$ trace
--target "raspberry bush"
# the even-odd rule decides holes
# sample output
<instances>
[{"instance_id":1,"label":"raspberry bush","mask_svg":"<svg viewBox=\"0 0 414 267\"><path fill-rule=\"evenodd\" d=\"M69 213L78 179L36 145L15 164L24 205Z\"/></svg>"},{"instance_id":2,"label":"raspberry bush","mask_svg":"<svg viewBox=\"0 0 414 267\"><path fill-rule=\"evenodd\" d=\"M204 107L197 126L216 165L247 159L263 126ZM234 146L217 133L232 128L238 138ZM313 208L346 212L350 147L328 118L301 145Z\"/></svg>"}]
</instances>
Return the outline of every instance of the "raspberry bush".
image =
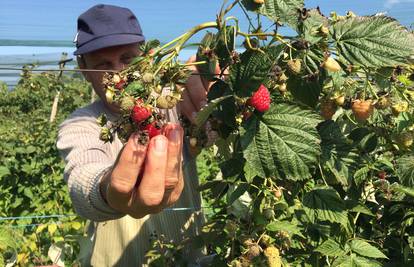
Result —
<instances>
[{"instance_id":1,"label":"raspberry bush","mask_svg":"<svg viewBox=\"0 0 414 267\"><path fill-rule=\"evenodd\" d=\"M214 258L214 266L247 266L252 265L283 266L407 266L413 263L413 238L414 156L412 152L414 123L413 112L413 70L414 34L391 18L383 15L359 16L349 11L344 17L333 12L327 17L317 8L308 10L302 0L238 0L222 7L215 21L202 24L163 46L154 40L141 48L144 52L123 73L107 75L108 101L117 101L123 111L122 121L109 126L101 119L104 140L110 141L115 133L125 140L133 131L141 131L144 137L153 130L144 130L155 122L161 129L164 121L158 109L173 108L181 98L182 86L189 73L185 65L177 61L177 55L195 33L209 28L198 49L196 65L202 78L215 82L208 94L208 104L197 114L195 126L182 119L193 152L215 145L217 163L221 170L218 175L201 186L204 194L213 200L209 204L213 209L201 234L194 241L194 245L205 246ZM241 8L246 11L249 27L246 32L240 29L237 18L226 15L232 8ZM170 246L168 252L151 253L152 262L175 262L167 255L177 255L179 246ZM282 36L278 30L283 26L293 29L296 36ZM262 20L268 20L274 26L263 32ZM243 43L244 49L236 49L236 43ZM217 64L221 73L214 73Z\"/></svg>"}]
</instances>

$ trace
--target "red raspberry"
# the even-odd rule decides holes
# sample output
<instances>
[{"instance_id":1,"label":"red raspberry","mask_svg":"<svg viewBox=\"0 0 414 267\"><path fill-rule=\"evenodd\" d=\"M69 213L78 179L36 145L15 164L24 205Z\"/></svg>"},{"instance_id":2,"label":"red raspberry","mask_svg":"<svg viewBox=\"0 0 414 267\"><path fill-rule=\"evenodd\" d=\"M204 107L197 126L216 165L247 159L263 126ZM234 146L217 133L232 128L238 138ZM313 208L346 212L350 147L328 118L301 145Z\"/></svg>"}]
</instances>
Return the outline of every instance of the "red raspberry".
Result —
<instances>
[{"instance_id":1,"label":"red raspberry","mask_svg":"<svg viewBox=\"0 0 414 267\"><path fill-rule=\"evenodd\" d=\"M140 123L145 120L149 118L151 115L151 110L148 108L144 106L143 107L142 101L137 101L136 105L133 107L131 116L132 120L136 123Z\"/></svg>"},{"instance_id":2,"label":"red raspberry","mask_svg":"<svg viewBox=\"0 0 414 267\"><path fill-rule=\"evenodd\" d=\"M119 81L119 82L115 84L115 88L119 90L123 90L123 88L126 83L126 81L124 80L123 80Z\"/></svg>"},{"instance_id":3,"label":"red raspberry","mask_svg":"<svg viewBox=\"0 0 414 267\"><path fill-rule=\"evenodd\" d=\"M252 97L248 100L247 104L253 107L260 112L262 112L267 111L270 107L271 100L270 95L270 94L267 88L262 84L255 93L253 93Z\"/></svg>"},{"instance_id":4,"label":"red raspberry","mask_svg":"<svg viewBox=\"0 0 414 267\"><path fill-rule=\"evenodd\" d=\"M161 128L158 122L155 121L151 123L146 125L143 129L143 130L148 132L149 138L151 138L153 137L161 134Z\"/></svg>"}]
</instances>

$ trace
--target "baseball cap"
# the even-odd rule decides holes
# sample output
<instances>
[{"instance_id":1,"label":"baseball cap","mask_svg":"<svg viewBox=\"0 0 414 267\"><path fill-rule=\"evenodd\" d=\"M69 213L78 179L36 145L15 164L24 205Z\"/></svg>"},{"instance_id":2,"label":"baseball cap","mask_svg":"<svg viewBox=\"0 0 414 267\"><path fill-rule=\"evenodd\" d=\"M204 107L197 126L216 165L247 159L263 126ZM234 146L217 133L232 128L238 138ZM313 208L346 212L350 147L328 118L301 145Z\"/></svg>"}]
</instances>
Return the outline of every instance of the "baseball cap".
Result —
<instances>
[{"instance_id":1,"label":"baseball cap","mask_svg":"<svg viewBox=\"0 0 414 267\"><path fill-rule=\"evenodd\" d=\"M74 53L74 55L80 55L104 48L113 46L130 44L144 41L145 39L141 28L136 16L132 13L130 9L111 5L98 4L92 7L79 16L77 22L77 33L74 40L77 49Z\"/></svg>"}]
</instances>

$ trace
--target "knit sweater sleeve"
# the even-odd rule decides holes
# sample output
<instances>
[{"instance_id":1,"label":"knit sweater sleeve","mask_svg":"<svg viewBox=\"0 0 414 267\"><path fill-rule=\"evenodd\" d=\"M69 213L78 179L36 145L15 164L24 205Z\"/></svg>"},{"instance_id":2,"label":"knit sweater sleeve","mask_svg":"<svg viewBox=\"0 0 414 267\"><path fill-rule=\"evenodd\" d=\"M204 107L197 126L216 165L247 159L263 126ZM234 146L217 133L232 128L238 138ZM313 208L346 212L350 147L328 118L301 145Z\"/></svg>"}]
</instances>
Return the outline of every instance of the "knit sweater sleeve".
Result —
<instances>
[{"instance_id":1,"label":"knit sweater sleeve","mask_svg":"<svg viewBox=\"0 0 414 267\"><path fill-rule=\"evenodd\" d=\"M100 129L96 121L98 111L89 108L85 108L77 111L68 119L60 125L58 135L57 146L66 164L64 172L64 178L68 185L70 196L72 200L75 211L82 217L95 221L103 221L117 219L125 215L116 211L107 205L100 194L99 186L100 180L112 167L115 161L120 148L116 148L116 144L104 143L99 139Z\"/></svg>"}]
</instances>

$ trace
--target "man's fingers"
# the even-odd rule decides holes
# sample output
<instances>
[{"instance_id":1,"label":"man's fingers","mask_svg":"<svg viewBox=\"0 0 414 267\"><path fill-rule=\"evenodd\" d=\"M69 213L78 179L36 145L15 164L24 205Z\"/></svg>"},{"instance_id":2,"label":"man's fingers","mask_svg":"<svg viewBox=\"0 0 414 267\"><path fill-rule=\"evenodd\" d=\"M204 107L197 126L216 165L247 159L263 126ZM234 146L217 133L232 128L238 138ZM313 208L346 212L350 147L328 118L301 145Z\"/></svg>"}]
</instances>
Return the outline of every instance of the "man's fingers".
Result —
<instances>
[{"instance_id":1,"label":"man's fingers","mask_svg":"<svg viewBox=\"0 0 414 267\"><path fill-rule=\"evenodd\" d=\"M146 155L147 146L141 144L138 140L138 134L134 133L129 139L127 143L123 149L113 169L111 174L110 185L111 193L119 197L123 196L123 198L128 199L131 194L134 187L137 181L138 176L143 165Z\"/></svg>"},{"instance_id":2,"label":"man's fingers","mask_svg":"<svg viewBox=\"0 0 414 267\"><path fill-rule=\"evenodd\" d=\"M179 110L179 113L183 115L187 118L193 123L195 123L195 117L198 110L196 108L193 104L190 98L188 90L184 90L182 94L183 101L179 102L178 106Z\"/></svg>"},{"instance_id":3,"label":"man's fingers","mask_svg":"<svg viewBox=\"0 0 414 267\"><path fill-rule=\"evenodd\" d=\"M198 111L199 110L205 105L207 96L207 92L205 86L204 86L200 75L196 74L199 72L193 72L193 73L188 79L186 85L187 90L189 94L191 101Z\"/></svg>"},{"instance_id":4,"label":"man's fingers","mask_svg":"<svg viewBox=\"0 0 414 267\"><path fill-rule=\"evenodd\" d=\"M206 92L208 92L211 88L211 86L216 82L214 81L209 81L204 78L202 78L203 85ZM221 71L219 64L217 63L215 67L214 77L219 78L219 73L220 75Z\"/></svg>"},{"instance_id":5,"label":"man's fingers","mask_svg":"<svg viewBox=\"0 0 414 267\"><path fill-rule=\"evenodd\" d=\"M167 162L165 183L165 187L166 191L171 191L175 188L179 181L181 171L182 157L182 153L183 135L184 133L182 127L178 124L170 124L166 126L165 132L168 139L168 153Z\"/></svg>"},{"instance_id":6,"label":"man's fingers","mask_svg":"<svg viewBox=\"0 0 414 267\"><path fill-rule=\"evenodd\" d=\"M145 163L145 170L142 179L138 188L137 189L137 199L140 205L146 206L150 209L155 208L161 204L163 197L165 189L165 179L167 162L168 144L168 139L162 135L158 135L150 140L148 147L147 157Z\"/></svg>"}]
</instances>

